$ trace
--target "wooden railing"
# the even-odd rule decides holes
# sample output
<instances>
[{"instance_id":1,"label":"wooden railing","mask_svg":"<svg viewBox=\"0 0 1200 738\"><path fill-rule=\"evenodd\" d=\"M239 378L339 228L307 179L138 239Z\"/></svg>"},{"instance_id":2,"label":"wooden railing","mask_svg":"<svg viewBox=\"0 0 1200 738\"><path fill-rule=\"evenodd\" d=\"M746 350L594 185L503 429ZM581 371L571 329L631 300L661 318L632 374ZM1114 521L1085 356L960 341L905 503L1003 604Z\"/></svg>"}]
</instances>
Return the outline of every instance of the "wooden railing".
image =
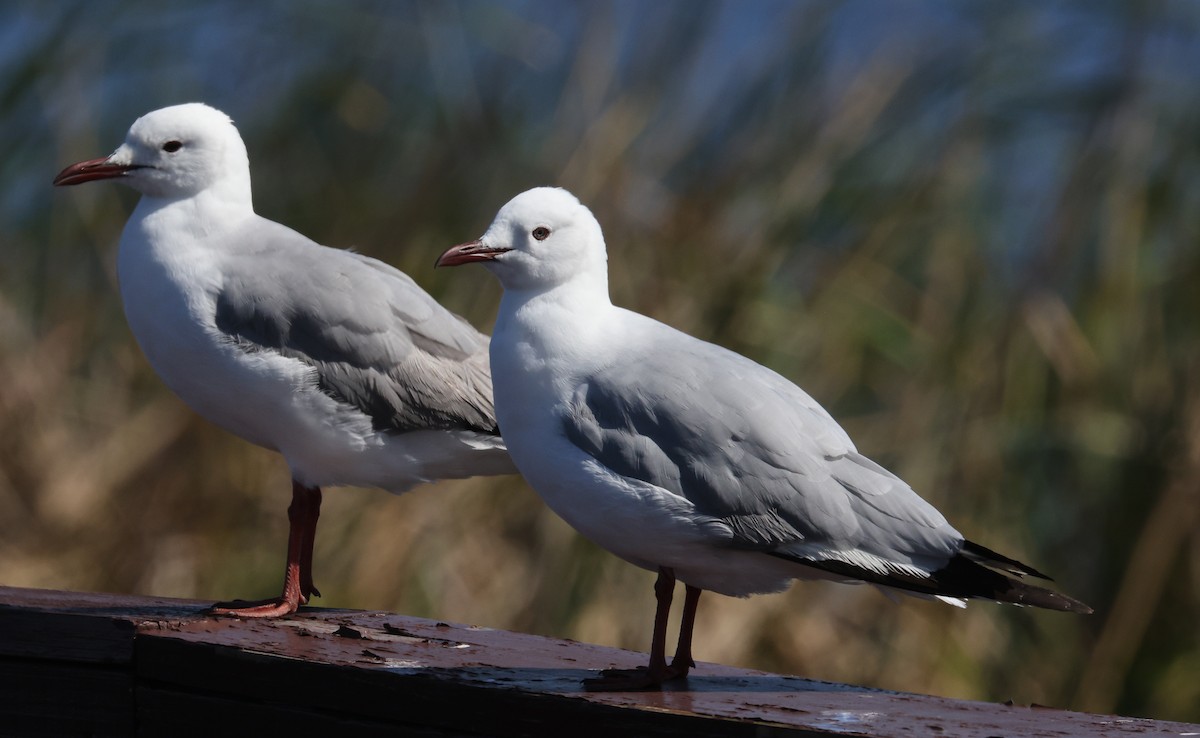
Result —
<instances>
[{"instance_id":1,"label":"wooden railing","mask_svg":"<svg viewBox=\"0 0 1200 738\"><path fill-rule=\"evenodd\" d=\"M685 683L661 692L591 693L581 691L580 680L600 668L637 666L646 660L642 654L569 641L425 620L381 612L309 608L290 618L266 622L204 617L205 603L183 600L0 587L0 735L7 736L386 736L566 736L900 736L1200 736L1200 726L955 700L835 684L701 663Z\"/></svg>"}]
</instances>

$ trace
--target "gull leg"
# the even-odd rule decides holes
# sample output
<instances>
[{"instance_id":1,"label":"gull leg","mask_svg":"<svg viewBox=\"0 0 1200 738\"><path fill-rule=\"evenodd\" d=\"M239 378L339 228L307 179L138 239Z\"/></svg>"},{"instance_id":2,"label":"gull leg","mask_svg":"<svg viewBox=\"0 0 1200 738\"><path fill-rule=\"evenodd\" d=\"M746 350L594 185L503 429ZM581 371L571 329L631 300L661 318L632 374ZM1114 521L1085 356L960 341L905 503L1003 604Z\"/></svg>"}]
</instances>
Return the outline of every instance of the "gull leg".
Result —
<instances>
[{"instance_id":1,"label":"gull leg","mask_svg":"<svg viewBox=\"0 0 1200 738\"><path fill-rule=\"evenodd\" d=\"M321 492L319 487L306 487L293 479L292 501L288 509L289 525L288 550L283 589L279 597L250 602L238 600L215 604L210 610L210 614L250 618L271 618L292 614L313 595L320 596L312 581L312 554L321 500Z\"/></svg>"},{"instance_id":2,"label":"gull leg","mask_svg":"<svg viewBox=\"0 0 1200 738\"><path fill-rule=\"evenodd\" d=\"M320 593L313 583L312 574L313 549L322 500L322 493L319 487L304 488L297 482L293 481L294 490L298 486L307 491L306 506L306 523L301 544L299 566L301 603L307 604L312 596L321 597ZM295 499L295 490L293 494Z\"/></svg>"},{"instance_id":3,"label":"gull leg","mask_svg":"<svg viewBox=\"0 0 1200 738\"><path fill-rule=\"evenodd\" d=\"M660 566L655 586L657 604L649 663L647 670L648 674L652 679L656 679L660 682L668 677L667 673L668 669L665 656L666 629L673 598L675 579L673 570Z\"/></svg>"},{"instance_id":4,"label":"gull leg","mask_svg":"<svg viewBox=\"0 0 1200 738\"><path fill-rule=\"evenodd\" d=\"M696 666L692 656L691 643L698 603L702 590L690 585L685 585L685 600L676 652L669 668L674 671L674 677L686 677L690 668Z\"/></svg>"},{"instance_id":5,"label":"gull leg","mask_svg":"<svg viewBox=\"0 0 1200 738\"><path fill-rule=\"evenodd\" d=\"M583 685L586 691L632 691L658 689L665 682L673 679L686 677L688 666L680 667L680 655L678 651L673 662L668 666L665 656L666 628L673 597L675 578L673 569L660 566L655 586L657 605L650 657L649 666L631 670L621 669L604 670L599 678L584 679ZM688 586L687 602L691 607L691 621L694 622L695 607L698 600L700 590ZM685 606L686 650L686 658L690 665L691 624L688 620L687 604ZM683 645L684 631L681 627L681 649Z\"/></svg>"}]
</instances>

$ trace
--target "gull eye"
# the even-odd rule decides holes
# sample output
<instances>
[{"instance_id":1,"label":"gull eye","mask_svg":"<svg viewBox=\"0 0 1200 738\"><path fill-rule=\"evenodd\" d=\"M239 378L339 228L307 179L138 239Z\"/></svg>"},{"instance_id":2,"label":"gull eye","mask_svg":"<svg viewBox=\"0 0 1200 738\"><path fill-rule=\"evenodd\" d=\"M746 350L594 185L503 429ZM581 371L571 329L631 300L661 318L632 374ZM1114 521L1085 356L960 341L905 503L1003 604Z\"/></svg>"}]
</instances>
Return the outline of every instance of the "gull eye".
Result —
<instances>
[{"instance_id":1,"label":"gull eye","mask_svg":"<svg viewBox=\"0 0 1200 738\"><path fill-rule=\"evenodd\" d=\"M162 150L168 153L174 153L181 149L183 145L181 141L175 140L166 141L162 146Z\"/></svg>"},{"instance_id":2,"label":"gull eye","mask_svg":"<svg viewBox=\"0 0 1200 738\"><path fill-rule=\"evenodd\" d=\"M532 230L531 234L533 238L539 241L542 241L549 237L551 232L550 229L544 226L538 226Z\"/></svg>"}]
</instances>

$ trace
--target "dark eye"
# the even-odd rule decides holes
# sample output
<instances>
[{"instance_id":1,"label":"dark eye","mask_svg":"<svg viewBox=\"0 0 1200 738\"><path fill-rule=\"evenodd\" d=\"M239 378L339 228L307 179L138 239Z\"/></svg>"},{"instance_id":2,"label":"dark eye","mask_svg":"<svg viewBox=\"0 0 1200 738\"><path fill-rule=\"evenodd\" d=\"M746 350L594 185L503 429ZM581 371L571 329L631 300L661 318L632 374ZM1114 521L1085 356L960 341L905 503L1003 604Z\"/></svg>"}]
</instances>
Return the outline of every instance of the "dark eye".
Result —
<instances>
[{"instance_id":1,"label":"dark eye","mask_svg":"<svg viewBox=\"0 0 1200 738\"><path fill-rule=\"evenodd\" d=\"M537 241L542 241L549 237L551 232L549 228L540 225L532 230L531 234Z\"/></svg>"},{"instance_id":2,"label":"dark eye","mask_svg":"<svg viewBox=\"0 0 1200 738\"><path fill-rule=\"evenodd\" d=\"M177 140L172 140L162 144L162 150L169 153L174 153L181 149L183 144Z\"/></svg>"}]
</instances>

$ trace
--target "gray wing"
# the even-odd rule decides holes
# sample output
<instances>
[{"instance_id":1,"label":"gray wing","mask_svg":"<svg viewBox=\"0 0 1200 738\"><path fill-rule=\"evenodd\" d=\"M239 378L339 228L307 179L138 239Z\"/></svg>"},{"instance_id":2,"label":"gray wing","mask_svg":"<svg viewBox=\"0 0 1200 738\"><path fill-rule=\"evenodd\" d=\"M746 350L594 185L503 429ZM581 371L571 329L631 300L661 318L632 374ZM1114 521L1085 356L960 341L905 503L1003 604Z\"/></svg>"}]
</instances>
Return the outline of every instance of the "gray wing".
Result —
<instances>
[{"instance_id":1,"label":"gray wing","mask_svg":"<svg viewBox=\"0 0 1200 738\"><path fill-rule=\"evenodd\" d=\"M919 576L941 566L961 548L963 539L938 512L895 475L858 453L845 432L811 397L779 375L739 355L662 327L653 349L592 375L578 386L561 419L568 439L618 474L649 482L691 501L709 532L731 545L813 562L832 561L879 573Z\"/></svg>"},{"instance_id":2,"label":"gray wing","mask_svg":"<svg viewBox=\"0 0 1200 738\"><path fill-rule=\"evenodd\" d=\"M487 354L488 337L442 307L405 274L381 262L350 252L324 247L275 222L255 218L230 240L238 246L230 252L228 276L218 292L215 317L218 329L246 351L272 350L314 366L322 391L367 413L376 429L397 432L424 429L466 429L497 435Z\"/></svg>"}]
</instances>

